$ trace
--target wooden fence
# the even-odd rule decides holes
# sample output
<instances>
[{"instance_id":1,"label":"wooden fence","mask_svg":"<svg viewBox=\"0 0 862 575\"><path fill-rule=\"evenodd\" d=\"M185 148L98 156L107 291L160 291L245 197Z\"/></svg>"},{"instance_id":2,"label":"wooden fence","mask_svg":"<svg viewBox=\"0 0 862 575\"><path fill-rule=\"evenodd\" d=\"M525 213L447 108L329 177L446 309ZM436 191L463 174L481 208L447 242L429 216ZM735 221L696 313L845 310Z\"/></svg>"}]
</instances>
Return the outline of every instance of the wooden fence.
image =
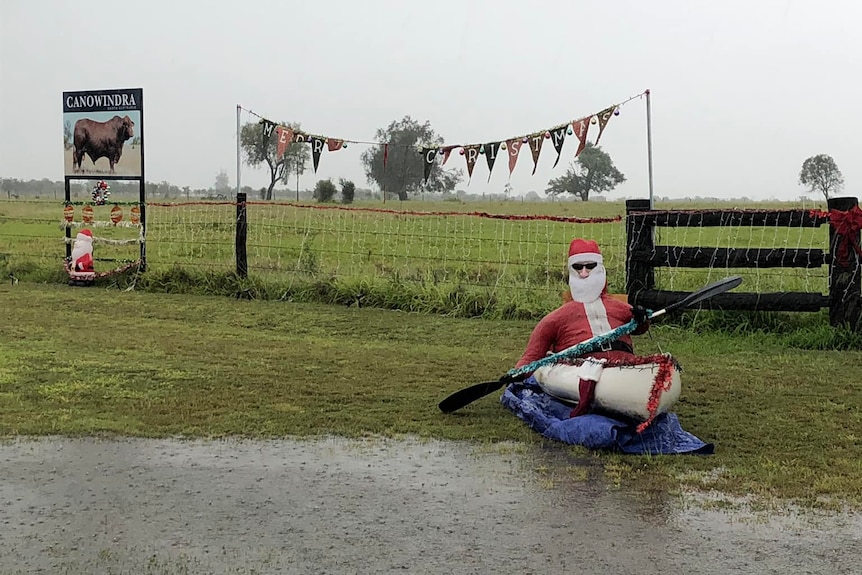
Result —
<instances>
[{"instance_id":1,"label":"wooden fence","mask_svg":"<svg viewBox=\"0 0 862 575\"><path fill-rule=\"evenodd\" d=\"M828 265L828 294L798 291L763 293L736 291L721 294L703 303L705 309L753 311L780 311L813 312L829 307L830 322L833 326L846 325L862 332L862 284L859 247L860 233L857 223L841 227L835 224L840 220L861 219L856 197L840 197L828 200L828 212L813 210L754 210L666 211L650 209L650 200L630 200L626 202L626 290L629 302L653 309L661 309L689 293L656 289L655 267L713 268L816 268ZM680 226L699 227L723 226L818 227L829 224L829 249L772 247L748 248L721 248L712 246L655 245L655 228Z\"/></svg>"}]
</instances>

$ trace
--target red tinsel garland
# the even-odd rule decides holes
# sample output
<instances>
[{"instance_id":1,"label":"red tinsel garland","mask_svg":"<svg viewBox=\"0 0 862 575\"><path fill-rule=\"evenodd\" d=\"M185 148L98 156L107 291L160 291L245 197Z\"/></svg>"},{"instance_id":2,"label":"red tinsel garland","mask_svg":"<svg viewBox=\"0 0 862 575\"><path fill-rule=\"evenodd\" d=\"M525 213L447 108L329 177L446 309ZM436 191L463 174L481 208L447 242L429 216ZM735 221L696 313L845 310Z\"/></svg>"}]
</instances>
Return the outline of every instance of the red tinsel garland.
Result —
<instances>
[{"instance_id":1,"label":"red tinsel garland","mask_svg":"<svg viewBox=\"0 0 862 575\"><path fill-rule=\"evenodd\" d=\"M465 216L516 221L533 220L543 220L566 223L580 223L584 224L613 223L622 221L622 216L602 217L587 217L544 215L522 215L494 214L486 212L430 211L400 210L376 208L349 207L333 205L318 205L298 204L294 202L268 202L246 201L241 205L280 206L286 206L301 209L383 213L398 216ZM235 206L237 202L227 201L206 202L202 201L191 201L187 202L165 203L151 202L145 205L157 207L208 206L222 205L227 206Z\"/></svg>"},{"instance_id":2,"label":"red tinsel garland","mask_svg":"<svg viewBox=\"0 0 862 575\"><path fill-rule=\"evenodd\" d=\"M650 394L648 405L649 416L647 420L638 425L636 429L637 433L642 433L651 423L655 417L659 404L661 396L665 391L669 390L672 384L672 377L675 366L673 360L667 356L662 356L662 358L656 361L659 366Z\"/></svg>"}]
</instances>

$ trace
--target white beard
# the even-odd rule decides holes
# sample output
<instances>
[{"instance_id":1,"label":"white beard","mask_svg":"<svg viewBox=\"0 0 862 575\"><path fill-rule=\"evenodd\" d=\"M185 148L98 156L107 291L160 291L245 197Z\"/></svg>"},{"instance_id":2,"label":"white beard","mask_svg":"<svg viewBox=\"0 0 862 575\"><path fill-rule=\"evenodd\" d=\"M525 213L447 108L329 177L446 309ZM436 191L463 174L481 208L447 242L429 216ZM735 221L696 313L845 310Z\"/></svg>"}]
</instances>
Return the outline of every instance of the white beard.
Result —
<instances>
[{"instance_id":1,"label":"white beard","mask_svg":"<svg viewBox=\"0 0 862 575\"><path fill-rule=\"evenodd\" d=\"M588 277L584 278L579 277L578 272L569 267L569 282L570 290L573 300L582 303L589 303L598 299L604 290L606 285L606 270L601 262L591 272Z\"/></svg>"}]
</instances>

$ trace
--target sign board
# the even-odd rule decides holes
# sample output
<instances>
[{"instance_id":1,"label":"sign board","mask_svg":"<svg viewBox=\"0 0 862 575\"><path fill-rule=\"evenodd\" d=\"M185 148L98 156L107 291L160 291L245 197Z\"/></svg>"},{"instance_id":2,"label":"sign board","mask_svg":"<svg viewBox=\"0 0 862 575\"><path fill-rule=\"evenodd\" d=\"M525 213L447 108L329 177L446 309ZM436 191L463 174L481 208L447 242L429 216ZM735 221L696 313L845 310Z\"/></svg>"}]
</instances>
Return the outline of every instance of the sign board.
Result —
<instances>
[{"instance_id":1,"label":"sign board","mask_svg":"<svg viewBox=\"0 0 862 575\"><path fill-rule=\"evenodd\" d=\"M67 179L108 179L143 180L144 151L143 122L143 105L142 88L87 91L63 92L64 174Z\"/></svg>"}]
</instances>

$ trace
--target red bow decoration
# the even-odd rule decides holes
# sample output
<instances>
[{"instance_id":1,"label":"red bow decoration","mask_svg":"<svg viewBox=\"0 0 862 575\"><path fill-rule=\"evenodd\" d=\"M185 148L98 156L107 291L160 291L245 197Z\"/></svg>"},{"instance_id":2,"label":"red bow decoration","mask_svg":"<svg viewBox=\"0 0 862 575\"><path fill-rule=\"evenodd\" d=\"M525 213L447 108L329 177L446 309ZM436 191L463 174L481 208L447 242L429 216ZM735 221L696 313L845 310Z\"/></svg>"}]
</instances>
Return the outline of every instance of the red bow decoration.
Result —
<instances>
[{"instance_id":1,"label":"red bow decoration","mask_svg":"<svg viewBox=\"0 0 862 575\"><path fill-rule=\"evenodd\" d=\"M862 258L862 250L856 237L862 228L862 209L857 205L847 211L829 210L829 221L835 232L841 238L838 243L836 256L838 264L844 267L849 267L850 251L851 247L860 258Z\"/></svg>"}]
</instances>

